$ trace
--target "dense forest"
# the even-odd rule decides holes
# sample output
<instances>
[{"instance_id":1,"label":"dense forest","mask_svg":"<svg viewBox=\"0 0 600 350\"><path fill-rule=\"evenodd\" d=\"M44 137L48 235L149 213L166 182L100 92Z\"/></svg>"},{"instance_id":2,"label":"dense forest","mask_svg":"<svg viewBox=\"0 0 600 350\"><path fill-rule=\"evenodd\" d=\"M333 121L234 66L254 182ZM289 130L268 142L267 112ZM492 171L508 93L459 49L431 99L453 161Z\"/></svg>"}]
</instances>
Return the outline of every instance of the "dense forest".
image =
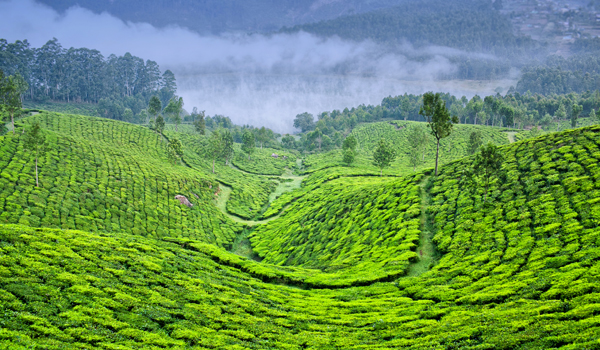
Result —
<instances>
[{"instance_id":1,"label":"dense forest","mask_svg":"<svg viewBox=\"0 0 600 350\"><path fill-rule=\"evenodd\" d=\"M590 52L586 53L579 53L567 58L555 55L549 56L544 65L531 66L527 67L522 70L522 75L515 89L522 93L528 92L546 95L572 93L570 92L581 93L587 91L592 91L600 89L600 59L595 50L590 47ZM586 43L591 41L578 41L574 42L574 46L578 52L580 47L589 47ZM578 44L581 42L585 44Z\"/></svg>"},{"instance_id":2,"label":"dense forest","mask_svg":"<svg viewBox=\"0 0 600 350\"><path fill-rule=\"evenodd\" d=\"M496 55L498 59L489 57L456 55L449 51L446 53L458 67L458 72L440 77L447 79L494 79L508 74L511 64L519 63L524 53L543 52L543 48L536 42L528 37L514 35L513 27L508 18L498 12L501 1L494 2L471 0L452 1L428 0L416 2L406 2L391 8L366 13L340 17L332 20L281 29L287 33L304 31L324 37L335 36L356 41L371 40L384 44L389 48L402 50L403 44L410 43L417 49L426 46L443 46L471 52L485 53ZM427 58L428 54L411 52L410 54Z\"/></svg>"},{"instance_id":3,"label":"dense forest","mask_svg":"<svg viewBox=\"0 0 600 350\"><path fill-rule=\"evenodd\" d=\"M98 104L98 111L101 116L110 118L123 120L130 113L135 117L146 107L151 96L157 94L165 107L176 91L176 82L174 74L168 70L161 72L159 65L153 61L140 58L127 53L123 56L112 55L105 57L97 50L82 48L63 48L57 39L52 39L40 48L32 48L27 40L10 43L4 39L0 39L0 69L7 75L20 74L29 86L22 98L40 103L49 102L80 102Z\"/></svg>"},{"instance_id":4,"label":"dense forest","mask_svg":"<svg viewBox=\"0 0 600 350\"><path fill-rule=\"evenodd\" d=\"M107 12L125 21L146 22L159 27L163 27L174 24L191 29L200 33L210 33L215 34L231 31L242 31L246 32L279 30L282 26L286 26L334 18L343 14L360 13L392 6L403 0L377 0L367 1L355 0L314 2L314 0L262 0L249 2L237 0L182 0L174 2L167 2L159 0L131 0L127 1L91 0L41 0L41 2L62 12L73 6L80 6L98 13Z\"/></svg>"},{"instance_id":5,"label":"dense forest","mask_svg":"<svg viewBox=\"0 0 600 350\"><path fill-rule=\"evenodd\" d=\"M580 124L579 118L590 117L595 121L600 112L600 91L575 93L545 96L537 94L512 92L504 96L499 95L482 97L476 95L470 99L463 96L459 98L448 93L441 95L450 113L457 116L461 124L484 125L528 129L540 127L547 130L559 130L561 124L566 122L574 128ZM407 94L385 97L380 105L362 105L355 108L322 112L315 117L307 112L296 116L294 126L303 132L299 142L284 137L283 146L310 151L340 147L343 136L359 124L384 120L401 120L426 121L419 112L423 102L422 95Z\"/></svg>"}]
</instances>

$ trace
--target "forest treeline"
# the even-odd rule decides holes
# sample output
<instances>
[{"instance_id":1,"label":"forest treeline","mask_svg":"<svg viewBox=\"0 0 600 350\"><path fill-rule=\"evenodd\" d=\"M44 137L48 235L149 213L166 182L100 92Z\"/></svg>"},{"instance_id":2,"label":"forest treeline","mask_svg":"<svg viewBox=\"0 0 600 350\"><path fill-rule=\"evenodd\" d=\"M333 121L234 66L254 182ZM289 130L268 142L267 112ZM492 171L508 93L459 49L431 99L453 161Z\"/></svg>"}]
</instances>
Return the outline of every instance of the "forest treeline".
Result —
<instances>
[{"instance_id":1,"label":"forest treeline","mask_svg":"<svg viewBox=\"0 0 600 350\"><path fill-rule=\"evenodd\" d=\"M130 109L132 115L137 116L147 105L151 96L157 95L165 107L177 90L174 74L168 70L162 72L157 62L140 58L127 53L122 56L111 55L105 58L98 50L83 48L64 48L55 37L40 48L33 48L27 40L11 42L0 38L0 68L7 75L20 74L28 84L28 90L22 95L24 99L39 102L84 102L98 104L97 112L100 116L120 120L125 120Z\"/></svg>"},{"instance_id":2,"label":"forest treeline","mask_svg":"<svg viewBox=\"0 0 600 350\"><path fill-rule=\"evenodd\" d=\"M595 92L575 93L545 96L537 94L512 92L504 96L500 95L481 97L477 95L470 99L464 96L459 98L448 93L440 94L450 113L457 116L461 124L471 124L508 127L521 129L539 127L549 130L558 129L562 121L573 127L579 126L579 118L592 117L597 121L600 114L600 93L597 89ZM387 120L401 120L426 121L419 112L423 104L423 95L404 94L404 95L385 97L380 105L361 105L355 108L320 113L316 117L308 113L298 114L294 121L294 126L302 132L300 141L296 141L290 136L284 136L281 143L285 147L307 151L328 150L341 146L345 135L360 123Z\"/></svg>"},{"instance_id":3,"label":"forest treeline","mask_svg":"<svg viewBox=\"0 0 600 350\"><path fill-rule=\"evenodd\" d=\"M521 93L530 92L544 95L559 94L565 94L573 92L580 93L587 91L592 91L600 89L600 59L596 53L580 53L567 58L555 55L549 57L544 65L533 66L527 67L522 70L522 75L516 86L516 90Z\"/></svg>"}]
</instances>

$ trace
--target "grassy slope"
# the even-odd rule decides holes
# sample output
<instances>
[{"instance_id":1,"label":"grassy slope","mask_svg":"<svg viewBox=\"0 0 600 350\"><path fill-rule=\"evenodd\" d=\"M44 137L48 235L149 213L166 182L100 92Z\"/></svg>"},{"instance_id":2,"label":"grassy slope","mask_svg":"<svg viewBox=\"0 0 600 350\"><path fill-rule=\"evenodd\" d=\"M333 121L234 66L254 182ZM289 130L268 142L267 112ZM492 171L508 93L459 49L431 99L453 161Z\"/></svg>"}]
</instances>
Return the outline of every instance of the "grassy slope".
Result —
<instances>
[{"instance_id":1,"label":"grassy slope","mask_svg":"<svg viewBox=\"0 0 600 350\"><path fill-rule=\"evenodd\" d=\"M225 184L233 189L230 199L227 203L227 211L235 215L245 219L250 219L256 216L268 202L269 194L274 191L277 185L277 179L273 176L259 176L241 171L230 166L226 166L222 160L215 163L215 176L220 182ZM192 133L176 133L173 131L166 131L167 137L177 137L182 141L184 148L184 159L189 165L199 172L212 174L212 160L201 154L208 142L208 137ZM271 160L265 157L259 159L264 163ZM278 169L273 166L267 166L271 169ZM280 167L281 174L284 168Z\"/></svg>"},{"instance_id":2,"label":"grassy slope","mask_svg":"<svg viewBox=\"0 0 600 350\"><path fill-rule=\"evenodd\" d=\"M268 263L316 268L346 274L358 279L368 275L371 279L403 274L406 270L411 260L416 260L417 255L414 251L420 235L420 201L419 184L422 174L414 178L410 177L399 180L375 177L369 177L350 179L341 179L330 181L294 202L282 217L257 228L251 235L254 251Z\"/></svg>"},{"instance_id":3,"label":"grassy slope","mask_svg":"<svg viewBox=\"0 0 600 350\"><path fill-rule=\"evenodd\" d=\"M0 322L0 348L139 348L299 349L304 348L336 349L341 348L380 349L400 348L531 349L561 348L576 349L597 347L600 324L599 252L600 196L600 126L545 136L504 146L506 179L492 182L491 204L483 205L481 192L472 192L459 181L463 170L471 165L471 157L445 165L431 186L423 187L432 198L426 213L433 219L434 241L442 256L431 270L414 277L402 277L394 283L379 283L367 286L329 290L306 290L274 284L279 281L303 284L320 272L290 267L274 267L239 257L199 241L174 237L155 238L118 232L94 233L0 225ZM309 185L333 190L313 193L314 203L306 199L306 205L352 210L342 201L327 203L330 195L352 202L352 188L344 189L344 180L326 181L341 174L328 170L311 175ZM375 195L380 186L360 184L360 179L354 179L356 197ZM15 187L32 187L29 174L9 177ZM106 160L118 164L118 152L107 152ZM75 184L88 177L74 172L69 179ZM327 225L316 217L308 218L315 227ZM405 179L377 180L387 184L402 183ZM292 211L271 223L295 217ZM71 150L84 143L73 138ZM110 144L90 143L109 151ZM15 156L11 163L29 164ZM403 211L396 207L391 214ZM390 191L403 191L392 186Z\"/></svg>"},{"instance_id":4,"label":"grassy slope","mask_svg":"<svg viewBox=\"0 0 600 350\"><path fill-rule=\"evenodd\" d=\"M384 170L384 174L396 174L409 173L413 171L409 163L408 151L409 147L407 135L408 127L417 125L426 128L426 123L407 121L393 121L391 122L384 122L368 123L360 125L353 130L351 135L355 136L358 142L357 150L358 152L356 160L353 166L364 171L368 169L372 173L378 172L379 169L372 165L372 154L378 141L383 138L394 144L398 152L396 159L389 168ZM509 141L503 128L495 128L483 126L458 124L454 126L453 133L448 137L443 139L440 143L440 163L443 164L463 157L468 155L467 149L469 137L472 132L478 130L482 132L484 143L490 142L500 145L508 144ZM308 173L327 167L342 166L342 153L338 149L331 152L309 156L305 162ZM429 168L435 166L435 154L436 150L435 139L428 135L428 140L425 150L425 161L417 169Z\"/></svg>"},{"instance_id":5,"label":"grassy slope","mask_svg":"<svg viewBox=\"0 0 600 350\"><path fill-rule=\"evenodd\" d=\"M40 159L40 188L35 187L34 158L23 151L23 136L10 134L0 139L0 223L18 223L35 227L51 227L103 232L124 232L153 237L176 236L193 238L223 246L231 245L242 226L230 222L212 203L211 186L217 186L213 178L183 166L173 166L167 162L163 144L151 130L130 124L98 118L67 115L45 112L23 120L27 122L39 121L48 132L49 151ZM175 195L183 195L196 205L192 208L184 207L175 199Z\"/></svg>"}]
</instances>

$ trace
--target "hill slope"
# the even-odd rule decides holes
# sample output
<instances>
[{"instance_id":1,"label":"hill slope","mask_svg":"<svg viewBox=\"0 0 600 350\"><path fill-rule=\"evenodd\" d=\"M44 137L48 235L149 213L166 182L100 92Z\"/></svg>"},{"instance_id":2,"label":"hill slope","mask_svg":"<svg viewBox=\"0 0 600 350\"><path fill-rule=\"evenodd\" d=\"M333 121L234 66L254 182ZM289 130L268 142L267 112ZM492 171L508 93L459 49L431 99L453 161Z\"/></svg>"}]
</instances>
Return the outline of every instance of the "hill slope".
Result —
<instances>
[{"instance_id":1,"label":"hill slope","mask_svg":"<svg viewBox=\"0 0 600 350\"><path fill-rule=\"evenodd\" d=\"M37 121L48 131L49 150L40 161L40 188L35 187L34 159L23 150L23 137L8 135L0 138L0 189L0 223L18 223L35 227L49 227L69 229L80 229L96 232L124 232L147 236L185 236L224 246L230 245L242 228L229 220L212 204L213 190L218 184L214 178L183 166L171 166L167 160L164 143L155 133L145 128L126 123L101 118L85 117L45 112L25 119L26 123ZM184 207L175 199L175 195L185 195L195 206L191 208Z\"/></svg>"},{"instance_id":2,"label":"hill slope","mask_svg":"<svg viewBox=\"0 0 600 350\"><path fill-rule=\"evenodd\" d=\"M344 178L340 172L331 177L330 169L315 171L304 188L296 192L298 206L254 232L258 250L266 259L261 263L230 254L209 242L194 229L188 234L173 229L161 237L106 230L87 232L0 224L0 347L14 349L38 348L57 349L266 349L389 349L393 348L532 349L578 349L599 347L600 326L600 249L600 125L548 135L503 146L503 174L493 179L488 201L484 203L482 189L463 182L464 171L472 166L472 158L463 158L443 166L440 175L423 183L424 173L398 178ZM355 264L378 274L387 267L379 264L415 251L408 241L403 248L385 237L387 228L412 222L416 193L424 207L418 211L440 254L437 261L424 273L387 282L347 288L313 289L314 283L302 284L322 272L298 267L272 266L268 262L335 268L341 262L354 256ZM51 156L70 156L72 163L81 156L84 145L100 147L98 157L111 164L138 159L141 168L162 163L160 147L152 158L144 160L141 149L123 142L133 132L149 132L111 121L77 123L79 117L57 116L57 120L45 122L55 130L71 130L72 137L53 130ZM10 136L2 139L2 155L11 154L9 167L2 170L3 189L9 185L21 192L33 187L30 175L17 173L29 163ZM359 235L336 231L338 218L350 222L362 214L368 226ZM81 187L93 178L80 168L69 172L69 188ZM199 176L199 172L180 166L173 173L165 163L155 176ZM18 195L0 194L6 208L15 213ZM366 254L346 254L346 249L359 249L369 238ZM52 186L54 179L45 183L56 193L70 193L64 187ZM109 132L114 142L104 142L98 131ZM62 159L45 159L46 168ZM57 171L66 171L74 166L56 166Z\"/></svg>"}]
</instances>

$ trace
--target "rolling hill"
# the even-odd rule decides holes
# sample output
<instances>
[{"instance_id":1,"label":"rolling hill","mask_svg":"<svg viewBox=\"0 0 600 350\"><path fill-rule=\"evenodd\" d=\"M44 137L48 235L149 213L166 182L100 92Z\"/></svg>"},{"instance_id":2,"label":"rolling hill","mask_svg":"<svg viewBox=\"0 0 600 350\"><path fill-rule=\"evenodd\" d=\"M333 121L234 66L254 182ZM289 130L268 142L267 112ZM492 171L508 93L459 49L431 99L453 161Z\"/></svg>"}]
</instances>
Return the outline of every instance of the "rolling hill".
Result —
<instances>
[{"instance_id":1,"label":"rolling hill","mask_svg":"<svg viewBox=\"0 0 600 350\"><path fill-rule=\"evenodd\" d=\"M204 186L218 186L220 172L238 182L250 173L221 165L213 176L189 139L183 165L169 165L157 135L142 127L95 118L47 113L25 118L22 122L41 121L49 137L50 149L41 164L42 186L36 189L31 176L32 159L22 151L20 134L0 138L1 174L0 276L0 349L394 349L460 348L465 349L589 349L600 346L600 263L600 167L600 126L594 126L548 134L501 146L502 170L493 178L486 202L481 184L465 181L465 171L473 165L473 157L461 157L461 146L450 152L437 178L428 169L375 176L369 167L311 166L302 187L271 202L274 209L280 201L287 203L275 219L250 226L235 223L216 207L213 196ZM236 255L226 250L247 233L259 261ZM198 193L194 208L182 207L170 197L177 193ZM141 216L143 233L129 228L129 212ZM485 137L501 140L502 132L488 127ZM364 124L364 128L384 129L380 124ZM368 137L361 137L363 149L369 149ZM285 169L273 162L267 169ZM103 210L105 218L93 216Z\"/></svg>"}]
</instances>

